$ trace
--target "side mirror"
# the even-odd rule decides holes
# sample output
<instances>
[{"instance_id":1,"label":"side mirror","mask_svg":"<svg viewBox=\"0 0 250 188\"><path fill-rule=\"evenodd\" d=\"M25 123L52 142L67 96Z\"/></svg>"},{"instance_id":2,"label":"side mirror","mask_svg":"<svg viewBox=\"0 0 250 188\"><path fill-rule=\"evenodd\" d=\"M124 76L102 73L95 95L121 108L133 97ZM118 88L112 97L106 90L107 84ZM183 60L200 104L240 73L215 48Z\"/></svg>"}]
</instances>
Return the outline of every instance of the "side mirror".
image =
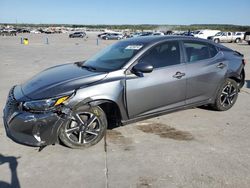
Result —
<instances>
[{"instance_id":1,"label":"side mirror","mask_svg":"<svg viewBox=\"0 0 250 188\"><path fill-rule=\"evenodd\" d=\"M152 72L154 68L153 67L151 64L145 63L140 63L136 64L132 69L132 72L136 75L140 77L143 77L143 73L148 73Z\"/></svg>"}]
</instances>

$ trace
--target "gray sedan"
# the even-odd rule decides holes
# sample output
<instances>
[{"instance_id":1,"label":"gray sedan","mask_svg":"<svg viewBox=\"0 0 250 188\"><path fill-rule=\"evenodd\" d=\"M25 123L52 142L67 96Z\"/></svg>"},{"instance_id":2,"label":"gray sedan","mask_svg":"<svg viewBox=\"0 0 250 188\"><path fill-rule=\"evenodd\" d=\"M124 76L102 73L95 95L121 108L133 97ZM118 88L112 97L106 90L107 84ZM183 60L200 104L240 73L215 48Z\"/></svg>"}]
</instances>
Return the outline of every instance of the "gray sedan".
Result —
<instances>
[{"instance_id":1,"label":"gray sedan","mask_svg":"<svg viewBox=\"0 0 250 188\"><path fill-rule=\"evenodd\" d=\"M107 34L103 36L102 35L102 39L107 40L119 40L123 39L123 35L118 33L109 33Z\"/></svg>"},{"instance_id":2,"label":"gray sedan","mask_svg":"<svg viewBox=\"0 0 250 188\"><path fill-rule=\"evenodd\" d=\"M10 91L4 111L4 122L7 135L15 141L26 145L41 146L57 143L61 140L66 146L73 148L86 148L99 142L103 137L107 128L117 126L186 108L208 105L217 110L222 111L229 110L236 102L239 90L243 86L245 76L244 69L245 61L242 54L220 45L207 40L178 36L154 36L148 37L132 38L115 43L86 61L61 65L47 69L35 76L24 84L15 86Z\"/></svg>"}]
</instances>

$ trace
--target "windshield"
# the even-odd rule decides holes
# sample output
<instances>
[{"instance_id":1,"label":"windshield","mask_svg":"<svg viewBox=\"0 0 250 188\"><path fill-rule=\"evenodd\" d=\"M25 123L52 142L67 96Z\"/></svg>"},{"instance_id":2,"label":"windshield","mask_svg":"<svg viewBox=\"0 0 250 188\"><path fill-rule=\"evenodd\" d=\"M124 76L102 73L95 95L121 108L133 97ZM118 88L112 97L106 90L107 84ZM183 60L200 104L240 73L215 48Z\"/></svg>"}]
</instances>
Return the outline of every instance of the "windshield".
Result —
<instances>
[{"instance_id":1,"label":"windshield","mask_svg":"<svg viewBox=\"0 0 250 188\"><path fill-rule=\"evenodd\" d=\"M194 34L199 34L200 30L196 30L198 31L194 31Z\"/></svg>"},{"instance_id":2,"label":"windshield","mask_svg":"<svg viewBox=\"0 0 250 188\"><path fill-rule=\"evenodd\" d=\"M221 36L223 33L222 32L218 32L215 36Z\"/></svg>"},{"instance_id":3,"label":"windshield","mask_svg":"<svg viewBox=\"0 0 250 188\"><path fill-rule=\"evenodd\" d=\"M83 66L85 67L89 67L97 71L103 71L108 72L120 69L121 68L133 57L143 48L143 45L138 43L132 43L128 41L123 41L114 44L106 48L85 62L84 62Z\"/></svg>"}]
</instances>

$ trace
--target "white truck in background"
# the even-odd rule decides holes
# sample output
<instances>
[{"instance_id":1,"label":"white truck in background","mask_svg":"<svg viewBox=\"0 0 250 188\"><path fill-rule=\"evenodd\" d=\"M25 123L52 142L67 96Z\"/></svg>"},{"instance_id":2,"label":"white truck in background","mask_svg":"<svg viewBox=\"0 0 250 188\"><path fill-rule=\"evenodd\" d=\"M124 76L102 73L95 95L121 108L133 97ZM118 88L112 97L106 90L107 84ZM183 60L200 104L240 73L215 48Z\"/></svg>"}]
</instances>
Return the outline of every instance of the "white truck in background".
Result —
<instances>
[{"instance_id":1,"label":"white truck in background","mask_svg":"<svg viewBox=\"0 0 250 188\"><path fill-rule=\"evenodd\" d=\"M222 31L218 30L211 30L207 29L205 30L199 30L195 31L193 35L194 35L194 37L202 38L203 39L209 39L207 38L215 35L220 32Z\"/></svg>"},{"instance_id":2,"label":"white truck in background","mask_svg":"<svg viewBox=\"0 0 250 188\"><path fill-rule=\"evenodd\" d=\"M217 33L215 36L207 38L211 40L212 40L216 43L225 42L233 42L237 43L241 42L244 38L244 32L221 32Z\"/></svg>"}]
</instances>

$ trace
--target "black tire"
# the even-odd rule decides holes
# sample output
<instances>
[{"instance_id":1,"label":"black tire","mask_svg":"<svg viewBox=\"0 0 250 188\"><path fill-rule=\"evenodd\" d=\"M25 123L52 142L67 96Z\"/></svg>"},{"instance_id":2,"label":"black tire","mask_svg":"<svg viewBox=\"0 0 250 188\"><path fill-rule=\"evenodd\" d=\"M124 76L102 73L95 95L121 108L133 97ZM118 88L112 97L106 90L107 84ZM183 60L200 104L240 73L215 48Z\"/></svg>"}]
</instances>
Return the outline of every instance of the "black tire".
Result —
<instances>
[{"instance_id":1,"label":"black tire","mask_svg":"<svg viewBox=\"0 0 250 188\"><path fill-rule=\"evenodd\" d=\"M241 41L240 37L239 39L238 37L235 41L235 43L240 43Z\"/></svg>"},{"instance_id":2,"label":"black tire","mask_svg":"<svg viewBox=\"0 0 250 188\"><path fill-rule=\"evenodd\" d=\"M250 45L250 41L248 41L248 45Z\"/></svg>"},{"instance_id":3,"label":"black tire","mask_svg":"<svg viewBox=\"0 0 250 188\"><path fill-rule=\"evenodd\" d=\"M215 44L216 43L220 43L220 40L216 38L217 39L214 39Z\"/></svg>"},{"instance_id":4,"label":"black tire","mask_svg":"<svg viewBox=\"0 0 250 188\"><path fill-rule=\"evenodd\" d=\"M235 103L237 99L238 95L238 86L237 82L231 79L226 79L219 90L217 95L216 98L215 102L213 106L214 109L220 111L225 111L230 109Z\"/></svg>"},{"instance_id":5,"label":"black tire","mask_svg":"<svg viewBox=\"0 0 250 188\"><path fill-rule=\"evenodd\" d=\"M240 75L240 82L238 84L239 89L240 89L244 86L245 82L245 73L244 69L243 69Z\"/></svg>"},{"instance_id":6,"label":"black tire","mask_svg":"<svg viewBox=\"0 0 250 188\"><path fill-rule=\"evenodd\" d=\"M60 128L59 133L59 137L62 142L67 146L74 149L82 149L87 148L96 144L102 139L106 131L107 127L107 120L106 116L104 112L101 108L97 106L98 107L80 107L76 110L73 113L72 117L69 117L63 124ZM78 123L81 122L85 124ZM88 123L88 122L92 122L93 123ZM91 130L90 128L91 125ZM93 134L95 133L96 135Z\"/></svg>"}]
</instances>

